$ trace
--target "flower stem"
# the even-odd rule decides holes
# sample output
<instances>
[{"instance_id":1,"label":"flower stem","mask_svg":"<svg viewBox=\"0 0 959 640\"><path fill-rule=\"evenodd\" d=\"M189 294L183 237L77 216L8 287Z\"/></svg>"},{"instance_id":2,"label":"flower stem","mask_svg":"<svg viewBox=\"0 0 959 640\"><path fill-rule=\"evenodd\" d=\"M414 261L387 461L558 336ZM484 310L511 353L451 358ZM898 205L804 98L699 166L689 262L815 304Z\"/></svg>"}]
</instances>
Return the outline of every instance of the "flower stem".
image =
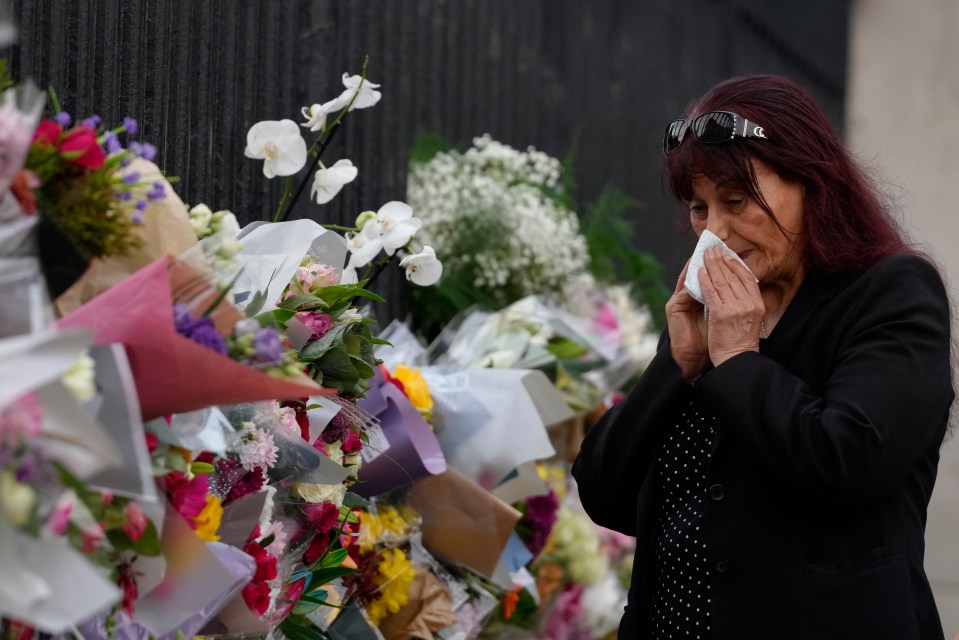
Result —
<instances>
[{"instance_id":1,"label":"flower stem","mask_svg":"<svg viewBox=\"0 0 959 640\"><path fill-rule=\"evenodd\" d=\"M345 115L349 112L365 81L368 56L364 61L361 73L361 80L349 103L341 110L334 122L327 126L311 147L311 150L319 144L316 154L312 163L300 183L294 195L284 209L284 204L287 200L286 195L273 222L278 222L286 220L302 193L310 177L318 165L324 152L338 129Z\"/></svg>"},{"instance_id":2,"label":"flower stem","mask_svg":"<svg viewBox=\"0 0 959 640\"><path fill-rule=\"evenodd\" d=\"M355 232L358 230L354 227L349 227L340 225L330 224L321 224L322 227L328 230L340 232Z\"/></svg>"},{"instance_id":3,"label":"flower stem","mask_svg":"<svg viewBox=\"0 0 959 640\"><path fill-rule=\"evenodd\" d=\"M279 222L285 206L289 199L291 194L293 181L293 176L287 177L284 193L277 211L274 218L274 222Z\"/></svg>"}]
</instances>

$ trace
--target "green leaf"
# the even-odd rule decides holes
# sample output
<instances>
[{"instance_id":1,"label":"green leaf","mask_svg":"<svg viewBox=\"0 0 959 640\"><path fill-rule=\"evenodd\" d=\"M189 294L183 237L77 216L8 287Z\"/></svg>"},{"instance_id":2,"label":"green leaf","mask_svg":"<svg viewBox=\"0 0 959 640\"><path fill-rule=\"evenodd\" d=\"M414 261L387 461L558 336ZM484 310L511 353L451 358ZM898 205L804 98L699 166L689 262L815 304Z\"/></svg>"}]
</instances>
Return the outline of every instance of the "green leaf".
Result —
<instances>
[{"instance_id":1,"label":"green leaf","mask_svg":"<svg viewBox=\"0 0 959 640\"><path fill-rule=\"evenodd\" d=\"M316 359L324 355L337 340L341 338L346 330L348 329L349 325L344 325L335 328L327 332L324 336L317 340L306 345L301 351L301 357L305 359Z\"/></svg>"},{"instance_id":2,"label":"green leaf","mask_svg":"<svg viewBox=\"0 0 959 640\"><path fill-rule=\"evenodd\" d=\"M356 569L348 567L329 567L314 571L312 583L317 586L309 593L315 592L318 588L330 583L335 579L356 573Z\"/></svg>"},{"instance_id":3,"label":"green leaf","mask_svg":"<svg viewBox=\"0 0 959 640\"><path fill-rule=\"evenodd\" d=\"M259 322L261 326L278 325L285 327L286 323L295 315L295 311L286 309L278 309L280 308L258 315L254 318Z\"/></svg>"},{"instance_id":4,"label":"green leaf","mask_svg":"<svg viewBox=\"0 0 959 640\"><path fill-rule=\"evenodd\" d=\"M321 560L319 565L321 568L336 567L340 565L348 556L348 551L345 549L337 549L326 554Z\"/></svg>"},{"instance_id":5,"label":"green leaf","mask_svg":"<svg viewBox=\"0 0 959 640\"><path fill-rule=\"evenodd\" d=\"M271 534L263 539L258 543L261 547L265 548L269 546L275 539L275 534Z\"/></svg>"},{"instance_id":6,"label":"green leaf","mask_svg":"<svg viewBox=\"0 0 959 640\"><path fill-rule=\"evenodd\" d=\"M355 508L365 508L370 505L370 501L363 497L351 491L346 491L343 501L343 505L351 510Z\"/></svg>"},{"instance_id":7,"label":"green leaf","mask_svg":"<svg viewBox=\"0 0 959 640\"><path fill-rule=\"evenodd\" d=\"M256 316L265 304L266 300L266 291L256 291L252 296L244 311L248 317L252 317Z\"/></svg>"},{"instance_id":8,"label":"green leaf","mask_svg":"<svg viewBox=\"0 0 959 640\"><path fill-rule=\"evenodd\" d=\"M588 353L589 351L588 347L564 337L554 337L549 340L546 349L558 359L563 360L577 358Z\"/></svg>"},{"instance_id":9,"label":"green leaf","mask_svg":"<svg viewBox=\"0 0 959 640\"><path fill-rule=\"evenodd\" d=\"M425 163L430 161L439 153L444 152L448 152L455 149L441 134L430 132L419 132L410 151L410 163Z\"/></svg>"},{"instance_id":10,"label":"green leaf","mask_svg":"<svg viewBox=\"0 0 959 640\"><path fill-rule=\"evenodd\" d=\"M345 504L340 506L339 510L340 514L340 521L342 522L354 524L358 523L359 521L357 514L353 512L351 508L347 507Z\"/></svg>"},{"instance_id":11,"label":"green leaf","mask_svg":"<svg viewBox=\"0 0 959 640\"><path fill-rule=\"evenodd\" d=\"M140 555L149 556L159 556L161 552L161 544L159 536L154 524L152 521L148 521L143 533L139 539L131 545L131 549Z\"/></svg>"},{"instance_id":12,"label":"green leaf","mask_svg":"<svg viewBox=\"0 0 959 640\"><path fill-rule=\"evenodd\" d=\"M376 345L380 345L394 347L390 342L380 338L374 336L371 339L372 344Z\"/></svg>"},{"instance_id":13,"label":"green leaf","mask_svg":"<svg viewBox=\"0 0 959 640\"><path fill-rule=\"evenodd\" d=\"M195 461L190 464L190 469L193 474L200 475L206 475L211 474L215 471L215 467L208 463L197 461Z\"/></svg>"},{"instance_id":14,"label":"green leaf","mask_svg":"<svg viewBox=\"0 0 959 640\"><path fill-rule=\"evenodd\" d=\"M297 311L305 307L313 307L326 308L326 303L324 299L315 295L307 294L301 294L292 296L281 302L277 306L281 309Z\"/></svg>"},{"instance_id":15,"label":"green leaf","mask_svg":"<svg viewBox=\"0 0 959 640\"><path fill-rule=\"evenodd\" d=\"M285 619L280 623L279 628L283 635L289 640L328 640L329 636L322 630L310 621L301 615L292 614Z\"/></svg>"},{"instance_id":16,"label":"green leaf","mask_svg":"<svg viewBox=\"0 0 959 640\"><path fill-rule=\"evenodd\" d=\"M234 277L227 286L223 287L219 294L201 315L204 317L209 316L225 298L227 294L231 291L233 287L240 277L244 269L239 269Z\"/></svg>"}]
</instances>

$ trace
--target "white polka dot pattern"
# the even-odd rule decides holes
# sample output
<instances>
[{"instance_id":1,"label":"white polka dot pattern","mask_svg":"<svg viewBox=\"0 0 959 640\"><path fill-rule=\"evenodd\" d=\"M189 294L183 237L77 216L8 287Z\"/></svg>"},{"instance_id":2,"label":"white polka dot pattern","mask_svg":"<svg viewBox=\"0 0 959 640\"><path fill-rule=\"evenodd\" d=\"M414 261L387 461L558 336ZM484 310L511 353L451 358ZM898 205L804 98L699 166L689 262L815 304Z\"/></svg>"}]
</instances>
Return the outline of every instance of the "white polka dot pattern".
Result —
<instances>
[{"instance_id":1,"label":"white polka dot pattern","mask_svg":"<svg viewBox=\"0 0 959 640\"><path fill-rule=\"evenodd\" d=\"M670 431L660 453L657 485L661 502L654 561L655 576L648 627L649 636L657 640L710 638L710 589L706 542L705 517L707 467L717 420L705 414L692 402L683 413L678 425Z\"/></svg>"}]
</instances>

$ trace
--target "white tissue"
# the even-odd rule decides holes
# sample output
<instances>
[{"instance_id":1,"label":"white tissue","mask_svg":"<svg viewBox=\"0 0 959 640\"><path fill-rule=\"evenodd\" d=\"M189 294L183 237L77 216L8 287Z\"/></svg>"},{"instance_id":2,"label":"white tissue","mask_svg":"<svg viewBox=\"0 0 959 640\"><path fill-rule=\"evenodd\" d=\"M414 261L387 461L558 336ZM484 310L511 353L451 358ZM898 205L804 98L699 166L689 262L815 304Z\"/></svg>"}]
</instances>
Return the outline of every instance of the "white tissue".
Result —
<instances>
[{"instance_id":1,"label":"white tissue","mask_svg":"<svg viewBox=\"0 0 959 640\"><path fill-rule=\"evenodd\" d=\"M708 249L714 247L721 247L724 252L731 256L738 262L748 269L740 257L725 245L720 238L708 230L704 230L701 235L690 260L685 280L685 287L692 297L701 303L706 304L701 288L698 273L704 263L704 252Z\"/></svg>"}]
</instances>

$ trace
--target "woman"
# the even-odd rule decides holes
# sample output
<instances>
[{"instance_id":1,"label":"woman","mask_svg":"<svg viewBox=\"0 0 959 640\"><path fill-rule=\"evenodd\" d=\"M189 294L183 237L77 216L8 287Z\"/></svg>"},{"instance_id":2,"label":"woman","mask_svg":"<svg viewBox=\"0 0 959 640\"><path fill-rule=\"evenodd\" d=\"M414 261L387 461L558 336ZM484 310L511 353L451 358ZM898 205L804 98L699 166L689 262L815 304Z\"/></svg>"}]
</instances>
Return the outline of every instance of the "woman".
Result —
<instances>
[{"instance_id":1,"label":"woman","mask_svg":"<svg viewBox=\"0 0 959 640\"><path fill-rule=\"evenodd\" d=\"M923 565L926 512L953 397L950 361L950 308L937 269L911 251L868 179L847 154L809 93L789 79L773 76L749 76L720 83L666 130L667 182L687 211L695 234L710 230L744 261L747 269L718 249L708 249L698 275L706 306L691 298L680 277L666 308L668 324L656 356L626 400L610 410L588 434L573 469L586 510L596 523L638 538L629 601L620 628L620 638L693 638L940 639L943 633Z\"/></svg>"}]
</instances>

